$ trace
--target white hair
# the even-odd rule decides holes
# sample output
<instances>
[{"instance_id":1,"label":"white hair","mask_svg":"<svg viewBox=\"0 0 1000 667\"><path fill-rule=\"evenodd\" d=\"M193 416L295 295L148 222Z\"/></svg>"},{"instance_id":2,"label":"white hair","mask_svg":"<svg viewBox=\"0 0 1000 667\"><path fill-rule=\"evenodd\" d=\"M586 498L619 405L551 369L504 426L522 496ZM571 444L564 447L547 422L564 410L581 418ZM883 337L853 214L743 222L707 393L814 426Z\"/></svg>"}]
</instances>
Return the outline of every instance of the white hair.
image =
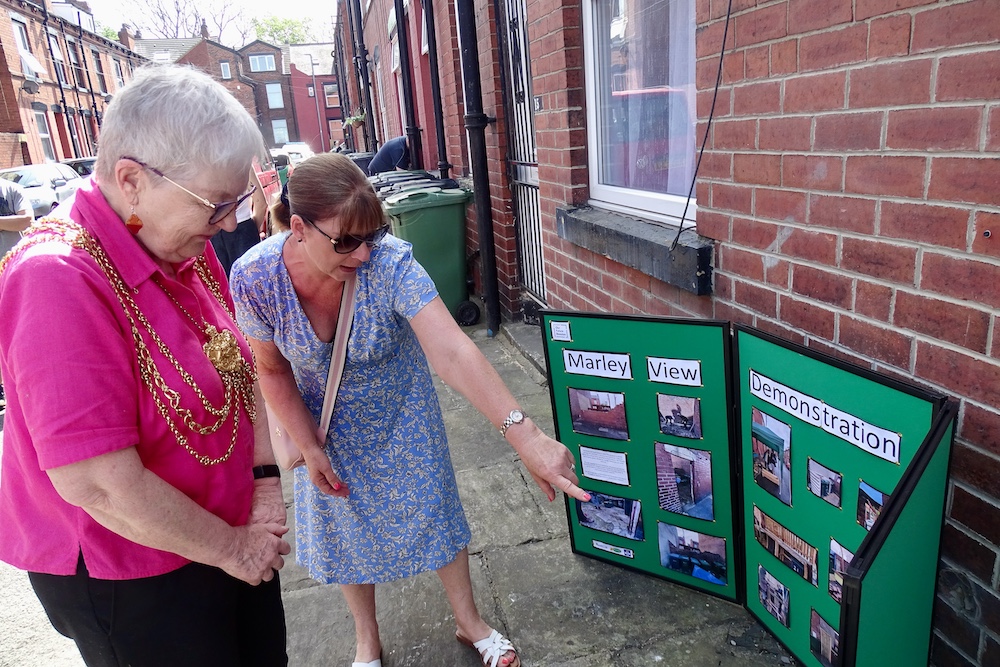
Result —
<instances>
[{"instance_id":1,"label":"white hair","mask_svg":"<svg viewBox=\"0 0 1000 667\"><path fill-rule=\"evenodd\" d=\"M255 120L224 87L205 73L190 67L171 65L153 65L137 69L132 80L116 94L107 109L102 123L96 167L99 178L104 182L112 182L116 161L125 156L136 158L176 178L194 180L207 169L218 171L247 172L254 156L262 154L265 145Z\"/></svg>"}]
</instances>

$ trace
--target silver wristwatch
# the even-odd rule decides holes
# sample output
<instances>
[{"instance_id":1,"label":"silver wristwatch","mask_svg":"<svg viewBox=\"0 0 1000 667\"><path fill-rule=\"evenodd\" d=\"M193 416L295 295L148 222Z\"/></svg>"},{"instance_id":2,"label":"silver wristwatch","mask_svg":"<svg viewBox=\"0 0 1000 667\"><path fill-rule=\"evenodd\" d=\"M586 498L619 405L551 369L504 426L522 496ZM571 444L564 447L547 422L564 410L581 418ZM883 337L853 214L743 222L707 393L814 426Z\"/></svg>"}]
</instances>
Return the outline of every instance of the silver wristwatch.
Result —
<instances>
[{"instance_id":1,"label":"silver wristwatch","mask_svg":"<svg viewBox=\"0 0 1000 667\"><path fill-rule=\"evenodd\" d=\"M526 415L521 409L513 409L500 427L500 432L503 437L506 437L506 432L509 427L515 424L519 424L523 422Z\"/></svg>"}]
</instances>

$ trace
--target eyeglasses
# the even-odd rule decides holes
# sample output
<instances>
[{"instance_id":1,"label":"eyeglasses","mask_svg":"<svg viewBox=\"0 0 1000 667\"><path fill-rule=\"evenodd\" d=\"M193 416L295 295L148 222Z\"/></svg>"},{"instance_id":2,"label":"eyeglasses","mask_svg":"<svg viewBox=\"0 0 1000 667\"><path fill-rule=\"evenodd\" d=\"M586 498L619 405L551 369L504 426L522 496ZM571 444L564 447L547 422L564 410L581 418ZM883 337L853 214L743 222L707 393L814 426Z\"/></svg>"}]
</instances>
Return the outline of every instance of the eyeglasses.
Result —
<instances>
[{"instance_id":1,"label":"eyeglasses","mask_svg":"<svg viewBox=\"0 0 1000 667\"><path fill-rule=\"evenodd\" d=\"M252 186L247 192L235 200L214 203L186 188L168 177L160 170L147 164L142 161L130 156L122 156L121 159L129 160L136 163L172 184L194 198L203 205L214 210L207 223L212 226L223 220L256 191L256 186Z\"/></svg>"},{"instance_id":2,"label":"eyeglasses","mask_svg":"<svg viewBox=\"0 0 1000 667\"><path fill-rule=\"evenodd\" d=\"M331 241L335 251L340 254L350 254L359 248L363 242L370 248L376 248L389 231L389 226L385 225L368 235L361 237L350 234L344 234L337 238L331 237L321 229L313 222L303 217L302 219L311 225L324 236Z\"/></svg>"}]
</instances>

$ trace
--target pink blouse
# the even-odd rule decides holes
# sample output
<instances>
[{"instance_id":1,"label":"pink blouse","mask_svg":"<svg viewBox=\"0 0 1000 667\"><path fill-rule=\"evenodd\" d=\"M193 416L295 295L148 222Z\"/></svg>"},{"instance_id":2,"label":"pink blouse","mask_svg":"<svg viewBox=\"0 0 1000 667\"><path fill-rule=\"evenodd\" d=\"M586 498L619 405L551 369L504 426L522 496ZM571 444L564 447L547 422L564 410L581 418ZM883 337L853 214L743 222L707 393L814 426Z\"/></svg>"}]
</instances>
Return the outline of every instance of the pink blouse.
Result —
<instances>
[{"instance_id":1,"label":"pink blouse","mask_svg":"<svg viewBox=\"0 0 1000 667\"><path fill-rule=\"evenodd\" d=\"M206 467L177 441L142 378L131 324L106 275L87 251L51 241L30 247L10 262L0 276L0 362L7 401L0 465L0 559L23 570L61 575L74 574L80 550L93 578L126 579L162 575L189 562L181 556L136 544L101 526L82 510L63 501L45 471L135 445L145 467L233 526L246 524L252 496L253 426L245 410L235 409L239 422L235 446L227 461ZM214 407L225 403L222 379L201 348L207 337L192 318L235 332L245 359L250 359L249 348L229 314L201 280L191 259L176 266L176 278L167 278L113 212L93 180L77 193L69 208L69 218L86 228L104 249L155 332ZM198 424L214 423L195 394L140 326L141 333L167 385L180 393L180 407L191 409ZM233 433L231 416L214 434L200 435L180 426L197 454L220 458L229 449ZM233 307L224 273L208 243L205 255L227 303ZM165 286L190 317L153 280Z\"/></svg>"}]
</instances>

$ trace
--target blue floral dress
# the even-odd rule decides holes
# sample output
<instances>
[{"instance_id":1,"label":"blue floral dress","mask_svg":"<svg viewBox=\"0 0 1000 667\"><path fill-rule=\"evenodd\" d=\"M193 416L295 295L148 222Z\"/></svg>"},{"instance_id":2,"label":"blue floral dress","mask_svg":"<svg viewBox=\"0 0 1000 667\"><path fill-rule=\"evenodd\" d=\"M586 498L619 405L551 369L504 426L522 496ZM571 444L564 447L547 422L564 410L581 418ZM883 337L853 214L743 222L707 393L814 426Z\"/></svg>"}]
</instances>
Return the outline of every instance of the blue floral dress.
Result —
<instances>
[{"instance_id":1,"label":"blue floral dress","mask_svg":"<svg viewBox=\"0 0 1000 667\"><path fill-rule=\"evenodd\" d=\"M349 485L348 499L325 495L310 482L305 466L294 471L296 561L322 583L369 584L385 582L440 568L451 562L470 541L470 532L457 491L440 408L426 359L409 321L438 294L424 268L413 259L410 244L388 235L358 272L355 313L343 379L334 410L326 445L334 470ZM248 251L234 265L231 281L239 325L248 337L274 342L292 366L297 386L318 423L333 346L319 340L301 306L280 254L288 233L271 237Z\"/></svg>"}]
</instances>

